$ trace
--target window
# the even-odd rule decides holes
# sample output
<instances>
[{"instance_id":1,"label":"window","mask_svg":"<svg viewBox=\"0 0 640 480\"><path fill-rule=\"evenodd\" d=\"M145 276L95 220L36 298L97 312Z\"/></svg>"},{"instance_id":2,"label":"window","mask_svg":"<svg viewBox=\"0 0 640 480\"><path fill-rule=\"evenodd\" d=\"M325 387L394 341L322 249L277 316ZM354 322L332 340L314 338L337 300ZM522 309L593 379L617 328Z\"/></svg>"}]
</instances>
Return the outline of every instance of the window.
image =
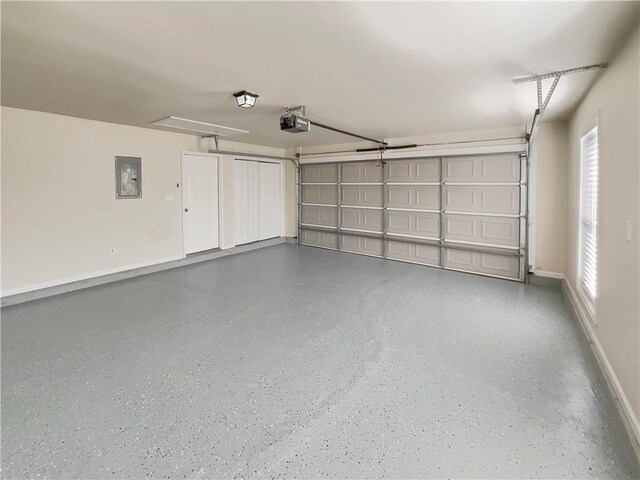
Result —
<instances>
[{"instance_id":1,"label":"window","mask_svg":"<svg viewBox=\"0 0 640 480\"><path fill-rule=\"evenodd\" d=\"M586 299L592 310L595 301L597 289L597 216L598 194L598 163L599 159L597 127L595 127L581 138L580 147L580 212L579 235L578 280L578 289Z\"/></svg>"}]
</instances>

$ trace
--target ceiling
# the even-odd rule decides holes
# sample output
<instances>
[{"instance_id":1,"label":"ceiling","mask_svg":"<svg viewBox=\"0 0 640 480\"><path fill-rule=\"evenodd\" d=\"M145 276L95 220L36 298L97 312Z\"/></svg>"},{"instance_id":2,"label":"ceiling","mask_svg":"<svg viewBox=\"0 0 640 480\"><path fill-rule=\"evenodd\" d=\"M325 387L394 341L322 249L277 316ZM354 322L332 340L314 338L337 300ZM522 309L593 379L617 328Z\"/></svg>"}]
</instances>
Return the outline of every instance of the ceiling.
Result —
<instances>
[{"instance_id":1,"label":"ceiling","mask_svg":"<svg viewBox=\"0 0 640 480\"><path fill-rule=\"evenodd\" d=\"M510 3L460 2L399 3L273 2L2 2L2 105L150 128L150 122L172 115L251 131L233 140L279 147L336 144L353 141L349 137L316 128L304 135L280 132L278 119L286 105L306 104L308 118L379 139L518 126L529 122L536 107L535 84L512 85L513 78L608 61L639 21L640 2L514 2ZM567 118L599 73L589 72L562 77L545 116L546 120ZM231 93L245 88L261 95L254 109L238 109Z\"/></svg>"}]
</instances>

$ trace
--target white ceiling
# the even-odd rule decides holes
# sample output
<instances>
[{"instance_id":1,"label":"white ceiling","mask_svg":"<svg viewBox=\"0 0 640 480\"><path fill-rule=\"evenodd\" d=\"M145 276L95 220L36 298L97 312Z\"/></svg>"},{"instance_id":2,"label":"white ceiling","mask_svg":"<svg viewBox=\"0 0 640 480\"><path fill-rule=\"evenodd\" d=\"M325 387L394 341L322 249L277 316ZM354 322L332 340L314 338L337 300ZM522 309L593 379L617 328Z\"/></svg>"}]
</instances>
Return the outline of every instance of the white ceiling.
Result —
<instances>
[{"instance_id":1,"label":"white ceiling","mask_svg":"<svg viewBox=\"0 0 640 480\"><path fill-rule=\"evenodd\" d=\"M317 129L307 134L290 134L279 131L278 119L285 105L306 104L309 118L378 139L515 126L529 122L536 107L535 84L512 85L512 78L608 61L640 19L640 2L385 3L165 2L2 2L2 104L117 123L149 127L151 122L172 115L251 131L233 140L282 147L351 143L350 137ZM591 72L562 77L547 112L546 119L566 118L598 74ZM246 110L236 107L232 92L246 88L260 95L256 108Z\"/></svg>"}]
</instances>

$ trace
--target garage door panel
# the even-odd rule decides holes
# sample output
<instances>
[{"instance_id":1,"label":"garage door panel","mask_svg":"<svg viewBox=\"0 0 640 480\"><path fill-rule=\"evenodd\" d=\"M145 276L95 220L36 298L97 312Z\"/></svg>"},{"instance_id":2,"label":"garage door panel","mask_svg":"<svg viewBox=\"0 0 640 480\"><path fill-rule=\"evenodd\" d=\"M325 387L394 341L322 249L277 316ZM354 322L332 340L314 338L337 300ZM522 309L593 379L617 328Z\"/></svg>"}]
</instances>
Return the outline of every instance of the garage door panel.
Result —
<instances>
[{"instance_id":1,"label":"garage door panel","mask_svg":"<svg viewBox=\"0 0 640 480\"><path fill-rule=\"evenodd\" d=\"M389 240L387 246L387 258L431 265L439 265L439 247L431 245L424 245L393 240Z\"/></svg>"},{"instance_id":2,"label":"garage door panel","mask_svg":"<svg viewBox=\"0 0 640 480\"><path fill-rule=\"evenodd\" d=\"M440 193L439 186L412 185L388 185L388 199L387 206L393 208L408 208L430 210L439 210L440 206Z\"/></svg>"},{"instance_id":3,"label":"garage door panel","mask_svg":"<svg viewBox=\"0 0 640 480\"><path fill-rule=\"evenodd\" d=\"M445 201L444 210L451 211L488 213L507 214L518 215L520 210L520 187L516 185L448 185L444 187L444 197Z\"/></svg>"},{"instance_id":4,"label":"garage door panel","mask_svg":"<svg viewBox=\"0 0 640 480\"><path fill-rule=\"evenodd\" d=\"M301 167L301 181L304 183L337 183L338 179L338 164L323 164L321 165L306 165Z\"/></svg>"},{"instance_id":5,"label":"garage door panel","mask_svg":"<svg viewBox=\"0 0 640 480\"><path fill-rule=\"evenodd\" d=\"M337 225L337 207L328 207L304 205L301 208L301 219L302 223L316 225L336 227Z\"/></svg>"},{"instance_id":6,"label":"garage door panel","mask_svg":"<svg viewBox=\"0 0 640 480\"><path fill-rule=\"evenodd\" d=\"M382 186L372 185L343 185L341 203L343 205L365 206L372 207L382 207L383 190Z\"/></svg>"},{"instance_id":7,"label":"garage door panel","mask_svg":"<svg viewBox=\"0 0 640 480\"><path fill-rule=\"evenodd\" d=\"M437 159L428 159L400 160L387 163L387 181L393 183L407 182L405 183L440 182L440 161Z\"/></svg>"},{"instance_id":8,"label":"garage door panel","mask_svg":"<svg viewBox=\"0 0 640 480\"><path fill-rule=\"evenodd\" d=\"M492 155L472 157L455 157L443 159L444 177L444 182L518 182L520 179L520 159L518 155L507 154L505 155Z\"/></svg>"},{"instance_id":9,"label":"garage door panel","mask_svg":"<svg viewBox=\"0 0 640 480\"><path fill-rule=\"evenodd\" d=\"M489 244L515 247L519 246L520 240L520 223L518 218L502 217L492 217L465 215L445 215L444 221L445 235L445 240L452 241L460 241Z\"/></svg>"},{"instance_id":10,"label":"garage door panel","mask_svg":"<svg viewBox=\"0 0 640 480\"><path fill-rule=\"evenodd\" d=\"M503 255L474 251L448 248L444 250L444 267L452 268L467 271L499 276L516 279L519 277L519 267L520 261L518 256Z\"/></svg>"},{"instance_id":11,"label":"garage door panel","mask_svg":"<svg viewBox=\"0 0 640 480\"><path fill-rule=\"evenodd\" d=\"M341 227L369 231L382 232L382 225L383 211L381 210L362 209L352 208L341 208Z\"/></svg>"},{"instance_id":12,"label":"garage door panel","mask_svg":"<svg viewBox=\"0 0 640 480\"><path fill-rule=\"evenodd\" d=\"M439 238L440 222L440 218L438 213L419 212L395 211L388 211L387 224L387 232L405 235L410 235L422 237Z\"/></svg>"},{"instance_id":13,"label":"garage door panel","mask_svg":"<svg viewBox=\"0 0 640 480\"><path fill-rule=\"evenodd\" d=\"M300 235L300 243L306 245L318 246L333 249L337 249L338 239L337 233L317 231L302 228Z\"/></svg>"},{"instance_id":14,"label":"garage door panel","mask_svg":"<svg viewBox=\"0 0 640 480\"><path fill-rule=\"evenodd\" d=\"M302 185L302 203L328 204L333 205L337 205L338 201L337 189L337 185Z\"/></svg>"},{"instance_id":15,"label":"garage door panel","mask_svg":"<svg viewBox=\"0 0 640 480\"><path fill-rule=\"evenodd\" d=\"M375 161L306 165L301 170L301 224L300 243L361 254L517 280L522 280L525 274L520 271L524 262L520 253L524 206L526 201L525 191L520 183L522 159L518 153L498 153L486 155L389 160L382 168ZM333 228L339 225L342 230L313 231L311 225Z\"/></svg>"},{"instance_id":16,"label":"garage door panel","mask_svg":"<svg viewBox=\"0 0 640 480\"><path fill-rule=\"evenodd\" d=\"M341 182L346 183L357 183L361 182L366 183L381 183L383 179L383 171L381 166L375 162L368 162L364 163L342 164L342 169Z\"/></svg>"},{"instance_id":17,"label":"garage door panel","mask_svg":"<svg viewBox=\"0 0 640 480\"><path fill-rule=\"evenodd\" d=\"M341 241L341 251L365 254L369 255L382 256L383 250L382 238L374 238L351 235L346 234L342 234Z\"/></svg>"}]
</instances>

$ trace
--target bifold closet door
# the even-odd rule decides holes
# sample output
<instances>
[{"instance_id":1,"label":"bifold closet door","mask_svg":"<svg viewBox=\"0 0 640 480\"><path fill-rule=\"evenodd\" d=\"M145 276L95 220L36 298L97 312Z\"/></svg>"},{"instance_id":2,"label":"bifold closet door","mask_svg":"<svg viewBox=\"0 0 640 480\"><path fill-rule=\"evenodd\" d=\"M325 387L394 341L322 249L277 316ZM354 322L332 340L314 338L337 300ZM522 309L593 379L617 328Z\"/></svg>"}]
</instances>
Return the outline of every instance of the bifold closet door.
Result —
<instances>
[{"instance_id":1,"label":"bifold closet door","mask_svg":"<svg viewBox=\"0 0 640 480\"><path fill-rule=\"evenodd\" d=\"M260 183L259 187L260 205L259 239L262 240L280 236L281 230L280 166L281 164L260 162L259 164L259 173Z\"/></svg>"},{"instance_id":2,"label":"bifold closet door","mask_svg":"<svg viewBox=\"0 0 640 480\"><path fill-rule=\"evenodd\" d=\"M247 161L248 169L247 187L248 193L248 213L247 218L248 242L253 242L260 239L260 163L251 161Z\"/></svg>"},{"instance_id":3,"label":"bifold closet door","mask_svg":"<svg viewBox=\"0 0 640 480\"><path fill-rule=\"evenodd\" d=\"M260 226L260 174L259 163L250 161L240 160L234 160L234 244L241 245L259 240Z\"/></svg>"},{"instance_id":4,"label":"bifold closet door","mask_svg":"<svg viewBox=\"0 0 640 480\"><path fill-rule=\"evenodd\" d=\"M281 233L282 218L281 209L281 167L279 163L272 163L243 160L234 160L234 224L235 244L240 245L270 238L279 237Z\"/></svg>"},{"instance_id":5,"label":"bifold closet door","mask_svg":"<svg viewBox=\"0 0 640 480\"><path fill-rule=\"evenodd\" d=\"M236 160L234 162L234 209L235 213L234 218L234 237L236 245L244 244L250 242L249 237L248 218L249 214L248 181L248 161Z\"/></svg>"}]
</instances>

